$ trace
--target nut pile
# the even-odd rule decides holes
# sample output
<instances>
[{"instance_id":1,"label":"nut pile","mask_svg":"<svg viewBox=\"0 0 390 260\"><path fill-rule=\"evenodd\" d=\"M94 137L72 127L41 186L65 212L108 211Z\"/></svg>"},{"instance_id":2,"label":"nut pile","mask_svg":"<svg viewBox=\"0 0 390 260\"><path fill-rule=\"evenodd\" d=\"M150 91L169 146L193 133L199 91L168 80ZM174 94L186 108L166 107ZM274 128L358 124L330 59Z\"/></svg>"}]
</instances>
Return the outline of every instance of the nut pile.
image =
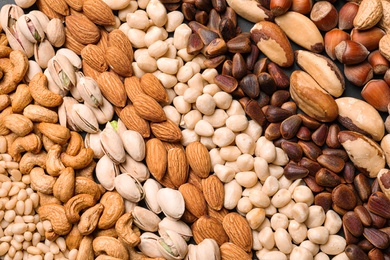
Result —
<instances>
[{"instance_id":1,"label":"nut pile","mask_svg":"<svg viewBox=\"0 0 390 260\"><path fill-rule=\"evenodd\" d=\"M386 259L389 253L390 194L388 185L390 157L389 116L384 123L381 113L389 113L390 87L388 36L390 6L387 1L367 0L346 2L339 11L333 5L335 1L256 0L137 0L55 0L17 0L15 5L5 5L1 8L0 39L0 213L1 221L0 256L9 259L250 259ZM361 88L362 100L344 96L345 80ZM238 15L254 23L250 32L242 32L237 22ZM283 70L294 65L300 67L289 75ZM25 15L23 8L37 7ZM294 51L291 42L304 49ZM344 71L339 71L337 64L344 63Z\"/></svg>"}]
</instances>

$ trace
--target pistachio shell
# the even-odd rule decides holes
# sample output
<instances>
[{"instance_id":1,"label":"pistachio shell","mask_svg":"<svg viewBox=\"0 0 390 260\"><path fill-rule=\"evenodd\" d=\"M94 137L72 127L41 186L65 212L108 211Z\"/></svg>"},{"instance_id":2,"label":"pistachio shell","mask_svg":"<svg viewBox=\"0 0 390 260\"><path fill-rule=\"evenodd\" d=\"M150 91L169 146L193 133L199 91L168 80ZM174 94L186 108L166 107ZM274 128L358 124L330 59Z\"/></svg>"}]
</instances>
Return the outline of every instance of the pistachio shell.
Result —
<instances>
[{"instance_id":1,"label":"pistachio shell","mask_svg":"<svg viewBox=\"0 0 390 260\"><path fill-rule=\"evenodd\" d=\"M20 16L22 16L24 13L23 9L18 6L14 4L6 4L4 5L3 5L0 11L0 20L1 26L3 29L4 30L5 28L14 27L16 24L16 22Z\"/></svg>"},{"instance_id":2,"label":"pistachio shell","mask_svg":"<svg viewBox=\"0 0 390 260\"><path fill-rule=\"evenodd\" d=\"M189 241L192 236L193 236L191 228L184 222L180 220L174 220L170 218L166 217L159 223L159 230L172 230L176 232L182 236L186 241ZM204 259L209 259L207 258L201 258Z\"/></svg>"},{"instance_id":3,"label":"pistachio shell","mask_svg":"<svg viewBox=\"0 0 390 260\"><path fill-rule=\"evenodd\" d=\"M184 199L181 193L177 190L176 190L169 188L161 188L157 193L157 201L165 215L174 219L180 219L183 214L185 210L185 204Z\"/></svg>"},{"instance_id":4,"label":"pistachio shell","mask_svg":"<svg viewBox=\"0 0 390 260\"><path fill-rule=\"evenodd\" d=\"M123 132L121 136L125 150L134 160L138 161L142 161L145 157L145 142L141 134L135 131L131 130L128 130Z\"/></svg>"},{"instance_id":5,"label":"pistachio shell","mask_svg":"<svg viewBox=\"0 0 390 260\"><path fill-rule=\"evenodd\" d=\"M99 124L105 124L110 121L111 121L114 115L114 108L112 104L105 98L103 96L103 105L98 107L97 108L92 106L87 103L84 104L89 107L95 115L97 119Z\"/></svg>"},{"instance_id":6,"label":"pistachio shell","mask_svg":"<svg viewBox=\"0 0 390 260\"><path fill-rule=\"evenodd\" d=\"M126 154L125 158L125 162L121 163L119 166L122 172L126 172L130 174L139 181L142 182L146 181L150 176L150 173L147 167L144 163L136 161L129 156L131 155Z\"/></svg>"},{"instance_id":7,"label":"pistachio shell","mask_svg":"<svg viewBox=\"0 0 390 260\"><path fill-rule=\"evenodd\" d=\"M87 148L91 148L94 152L94 158L100 159L101 158L104 156L104 153L101 147L100 142L100 137L99 133L87 133L84 140L84 143Z\"/></svg>"},{"instance_id":8,"label":"pistachio shell","mask_svg":"<svg viewBox=\"0 0 390 260\"><path fill-rule=\"evenodd\" d=\"M33 10L29 12L29 13L35 16L39 21L41 25L44 32L46 33L47 24L51 21L50 20L47 16L47 15L42 12L38 10Z\"/></svg>"},{"instance_id":9,"label":"pistachio shell","mask_svg":"<svg viewBox=\"0 0 390 260\"><path fill-rule=\"evenodd\" d=\"M151 211L145 208L138 206L136 206L133 211L133 216L134 220L133 220L137 227L139 227L141 230L150 232L154 232L158 230L159 222L160 224L161 220L158 216L158 215Z\"/></svg>"},{"instance_id":10,"label":"pistachio shell","mask_svg":"<svg viewBox=\"0 0 390 260\"><path fill-rule=\"evenodd\" d=\"M40 66L37 62L33 60L28 60L29 64L28 69L24 77L24 82L29 83L34 75L42 72L42 68Z\"/></svg>"},{"instance_id":11,"label":"pistachio shell","mask_svg":"<svg viewBox=\"0 0 390 260\"><path fill-rule=\"evenodd\" d=\"M98 84L93 78L85 76L82 77L81 76L77 82L77 88L83 100L91 106L96 107L96 108L103 105L103 95L102 95Z\"/></svg>"},{"instance_id":12,"label":"pistachio shell","mask_svg":"<svg viewBox=\"0 0 390 260\"><path fill-rule=\"evenodd\" d=\"M63 103L59 106L58 110L59 122L61 126L67 127L73 131L79 131L79 129L73 121L73 119L69 116L71 112L70 112L74 104L80 104L72 97L64 97L63 99Z\"/></svg>"},{"instance_id":13,"label":"pistachio shell","mask_svg":"<svg viewBox=\"0 0 390 260\"><path fill-rule=\"evenodd\" d=\"M82 67L82 61L80 57L73 51L67 48L60 48L62 49L58 49L56 54L60 54L67 57L68 59L75 69L76 70L80 70Z\"/></svg>"},{"instance_id":14,"label":"pistachio shell","mask_svg":"<svg viewBox=\"0 0 390 260\"><path fill-rule=\"evenodd\" d=\"M53 58L49 60L48 64L48 68L51 75L54 81L60 88L64 89L69 90L72 85L76 87L76 76L74 68L72 64L66 56L57 53Z\"/></svg>"},{"instance_id":15,"label":"pistachio shell","mask_svg":"<svg viewBox=\"0 0 390 260\"><path fill-rule=\"evenodd\" d=\"M34 55L35 61L39 64L41 68L46 69L47 67L48 62L51 58L55 56L55 52L53 47L48 40L43 40L43 41L34 45Z\"/></svg>"},{"instance_id":16,"label":"pistachio shell","mask_svg":"<svg viewBox=\"0 0 390 260\"><path fill-rule=\"evenodd\" d=\"M96 170L95 168L96 176L96 177L99 182L106 190L110 191L114 190L115 186L115 178L119 173L119 169L117 165L112 162L108 156L105 155L101 158L100 158L96 165Z\"/></svg>"},{"instance_id":17,"label":"pistachio shell","mask_svg":"<svg viewBox=\"0 0 390 260\"><path fill-rule=\"evenodd\" d=\"M157 241L159 237L155 234L150 232L145 232L140 236L141 240L140 245L139 243L138 248L141 252L150 257L157 258L161 258L163 257L162 253L158 249L157 245Z\"/></svg>"},{"instance_id":18,"label":"pistachio shell","mask_svg":"<svg viewBox=\"0 0 390 260\"><path fill-rule=\"evenodd\" d=\"M161 208L158 203L157 200L157 192L163 187L160 183L153 179L149 178L144 182L143 186L145 193L145 197L144 199L147 207L152 211L157 214L161 214Z\"/></svg>"},{"instance_id":19,"label":"pistachio shell","mask_svg":"<svg viewBox=\"0 0 390 260\"><path fill-rule=\"evenodd\" d=\"M69 91L74 98L80 103L84 101L76 86L77 85L71 85L69 89ZM75 71L76 78L76 82L78 82L80 78L84 76L84 74L80 71Z\"/></svg>"},{"instance_id":20,"label":"pistachio shell","mask_svg":"<svg viewBox=\"0 0 390 260\"><path fill-rule=\"evenodd\" d=\"M71 115L72 120L78 128L88 133L97 133L99 130L99 126L96 118L94 114L88 107L83 104L74 104L70 112L70 117Z\"/></svg>"},{"instance_id":21,"label":"pistachio shell","mask_svg":"<svg viewBox=\"0 0 390 260\"><path fill-rule=\"evenodd\" d=\"M123 145L123 143L119 135L113 128L105 127L105 128L100 134L100 139L103 151L114 163L119 164L125 162L126 158L126 154Z\"/></svg>"},{"instance_id":22,"label":"pistachio shell","mask_svg":"<svg viewBox=\"0 0 390 260\"><path fill-rule=\"evenodd\" d=\"M142 186L139 181L131 176L131 175L127 173L123 173L115 177L114 183L116 191L125 199L126 199L132 202L138 202L144 198L145 194Z\"/></svg>"},{"instance_id":23,"label":"pistachio shell","mask_svg":"<svg viewBox=\"0 0 390 260\"><path fill-rule=\"evenodd\" d=\"M45 38L45 33L42 26L39 21L37 17L30 13L29 14L25 14L19 17L17 21L17 25L18 29L29 41L33 43L37 43L42 42Z\"/></svg>"},{"instance_id":24,"label":"pistachio shell","mask_svg":"<svg viewBox=\"0 0 390 260\"><path fill-rule=\"evenodd\" d=\"M197 258L195 259L201 259L220 260L221 258L221 256L219 247L217 243L214 239L208 238L207 238L202 241L202 242L198 244L198 249L197 247L196 254Z\"/></svg>"},{"instance_id":25,"label":"pistachio shell","mask_svg":"<svg viewBox=\"0 0 390 260\"><path fill-rule=\"evenodd\" d=\"M12 29L8 28L3 28L6 34L10 47L14 50L20 50L26 53L27 57L30 58L33 56L34 52L34 45L28 40L27 40L25 36L19 32L17 28L16 27Z\"/></svg>"},{"instance_id":26,"label":"pistachio shell","mask_svg":"<svg viewBox=\"0 0 390 260\"><path fill-rule=\"evenodd\" d=\"M66 37L65 34L65 30L64 26L62 22L59 18L52 18L48 24L47 23L46 32L47 38L52 45L58 48L62 46L65 42Z\"/></svg>"},{"instance_id":27,"label":"pistachio shell","mask_svg":"<svg viewBox=\"0 0 390 260\"><path fill-rule=\"evenodd\" d=\"M161 235L159 239L158 240L158 248L164 257L169 260L176 260L183 259L187 253L188 251L188 247L186 242L182 237L181 235L174 231L170 230L166 230L163 232L160 231Z\"/></svg>"}]
</instances>

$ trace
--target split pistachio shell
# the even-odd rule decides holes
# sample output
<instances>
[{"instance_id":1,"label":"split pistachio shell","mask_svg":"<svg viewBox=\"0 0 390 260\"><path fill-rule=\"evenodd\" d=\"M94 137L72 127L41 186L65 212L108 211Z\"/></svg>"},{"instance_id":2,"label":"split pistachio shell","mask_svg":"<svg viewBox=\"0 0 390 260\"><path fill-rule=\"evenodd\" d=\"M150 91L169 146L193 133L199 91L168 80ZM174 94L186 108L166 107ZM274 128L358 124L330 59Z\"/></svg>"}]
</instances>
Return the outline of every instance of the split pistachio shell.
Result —
<instances>
[{"instance_id":1,"label":"split pistachio shell","mask_svg":"<svg viewBox=\"0 0 390 260\"><path fill-rule=\"evenodd\" d=\"M46 30L47 26L50 21L50 20L47 16L47 15L42 12L38 10L33 10L28 13L34 15L39 21L41 25L43 30L46 34L47 31Z\"/></svg>"},{"instance_id":2,"label":"split pistachio shell","mask_svg":"<svg viewBox=\"0 0 390 260\"><path fill-rule=\"evenodd\" d=\"M44 41L35 44L34 47L34 56L35 60L43 70L47 68L48 61L55 56L55 52L53 47L49 41L47 40L42 40Z\"/></svg>"},{"instance_id":3,"label":"split pistachio shell","mask_svg":"<svg viewBox=\"0 0 390 260\"><path fill-rule=\"evenodd\" d=\"M100 133L100 139L102 148L104 152L114 163L119 164L125 162L126 158L126 154L123 145L123 143L118 133L112 128L106 126L104 130ZM106 124L109 125L109 123Z\"/></svg>"},{"instance_id":4,"label":"split pistachio shell","mask_svg":"<svg viewBox=\"0 0 390 260\"><path fill-rule=\"evenodd\" d=\"M74 104L72 107L71 112L70 110L72 120L76 125L78 128L88 133L97 133L99 130L99 126L96 118L93 112L86 106L82 104Z\"/></svg>"},{"instance_id":5,"label":"split pistachio shell","mask_svg":"<svg viewBox=\"0 0 390 260\"><path fill-rule=\"evenodd\" d=\"M103 96L103 105L98 107L97 108L92 106L87 103L84 104L89 107L95 115L97 119L99 124L105 124L112 120L114 115L114 108L112 104L105 98Z\"/></svg>"},{"instance_id":6,"label":"split pistachio shell","mask_svg":"<svg viewBox=\"0 0 390 260\"><path fill-rule=\"evenodd\" d=\"M42 68L40 66L37 62L33 60L28 60L29 64L28 69L24 77L24 82L29 83L34 75L42 72Z\"/></svg>"},{"instance_id":7,"label":"split pistachio shell","mask_svg":"<svg viewBox=\"0 0 390 260\"><path fill-rule=\"evenodd\" d=\"M159 239L158 240L158 248L162 254L164 258L168 259L169 260L176 260L183 259L187 253L188 251L188 247L187 243L180 234L172 230L167 230L163 231L160 231L161 235Z\"/></svg>"},{"instance_id":8,"label":"split pistachio shell","mask_svg":"<svg viewBox=\"0 0 390 260\"><path fill-rule=\"evenodd\" d=\"M77 88L83 100L91 106L96 107L96 108L103 105L103 97L102 95L98 84L93 78L85 76L82 76L78 79L77 84Z\"/></svg>"},{"instance_id":9,"label":"split pistachio shell","mask_svg":"<svg viewBox=\"0 0 390 260\"><path fill-rule=\"evenodd\" d=\"M95 173L96 171L96 177L100 184L107 190L112 191L115 187L115 178L119 173L119 169L117 165L112 162L108 156L104 155L97 163Z\"/></svg>"},{"instance_id":10,"label":"split pistachio shell","mask_svg":"<svg viewBox=\"0 0 390 260\"><path fill-rule=\"evenodd\" d=\"M159 224L161 221L157 214L145 208L138 206L137 205L134 209L132 215L133 213L134 222L141 230L149 232L156 232L158 229Z\"/></svg>"},{"instance_id":11,"label":"split pistachio shell","mask_svg":"<svg viewBox=\"0 0 390 260\"><path fill-rule=\"evenodd\" d=\"M156 234L149 232L145 232L140 236L141 240L140 245L139 243L138 248L141 252L150 257L157 258L163 257L162 253L158 249L157 245L157 241L159 238Z\"/></svg>"},{"instance_id":12,"label":"split pistachio shell","mask_svg":"<svg viewBox=\"0 0 390 260\"><path fill-rule=\"evenodd\" d=\"M165 215L174 219L180 219L183 214L185 210L185 204L184 199L181 193L177 190L176 190L169 188L161 188L157 193L157 201Z\"/></svg>"},{"instance_id":13,"label":"split pistachio shell","mask_svg":"<svg viewBox=\"0 0 390 260\"><path fill-rule=\"evenodd\" d=\"M123 133L127 130L128 130L124 123L123 122L120 118L118 118L117 123L116 130L121 137Z\"/></svg>"},{"instance_id":14,"label":"split pistachio shell","mask_svg":"<svg viewBox=\"0 0 390 260\"><path fill-rule=\"evenodd\" d=\"M160 183L153 179L149 178L144 182L143 186L145 193L145 202L147 207L152 211L157 214L161 214L161 208L158 203L157 200L157 192L163 187Z\"/></svg>"},{"instance_id":15,"label":"split pistachio shell","mask_svg":"<svg viewBox=\"0 0 390 260\"><path fill-rule=\"evenodd\" d=\"M33 56L34 52L34 46L24 35L20 33L16 27L15 25L14 27L8 28L10 27L3 28L6 34L9 44L13 50L20 50L26 53L27 57L30 58Z\"/></svg>"},{"instance_id":16,"label":"split pistachio shell","mask_svg":"<svg viewBox=\"0 0 390 260\"><path fill-rule=\"evenodd\" d=\"M80 57L73 51L67 48L62 48L57 50L56 54L59 54L67 57L70 62L73 66L75 70L80 70L82 67L82 61Z\"/></svg>"},{"instance_id":17,"label":"split pistachio shell","mask_svg":"<svg viewBox=\"0 0 390 260\"><path fill-rule=\"evenodd\" d=\"M18 6L14 4L7 4L3 6L0 11L0 19L1 27L4 29L8 27L16 27L16 23L19 17L23 15L24 13L23 9Z\"/></svg>"},{"instance_id":18,"label":"split pistachio shell","mask_svg":"<svg viewBox=\"0 0 390 260\"><path fill-rule=\"evenodd\" d=\"M184 222L180 220L174 220L170 218L166 217L158 224L159 230L172 230L176 232L182 236L186 241L189 241L192 236L193 236L191 228ZM208 258L201 258L204 259L210 259Z\"/></svg>"},{"instance_id":19,"label":"split pistachio shell","mask_svg":"<svg viewBox=\"0 0 390 260\"><path fill-rule=\"evenodd\" d=\"M72 64L66 56L57 53L53 58L49 60L48 64L48 68L51 75L55 83L62 89L69 90L71 87L76 85L76 76L74 68Z\"/></svg>"},{"instance_id":20,"label":"split pistachio shell","mask_svg":"<svg viewBox=\"0 0 390 260\"><path fill-rule=\"evenodd\" d=\"M121 137L126 151L134 160L138 161L142 161L145 157L145 142L141 134L135 131L131 130L127 130L122 133Z\"/></svg>"},{"instance_id":21,"label":"split pistachio shell","mask_svg":"<svg viewBox=\"0 0 390 260\"><path fill-rule=\"evenodd\" d=\"M129 174L127 173L123 173L115 177L114 183L116 191L125 199L126 199L132 202L138 202L144 198L145 194L145 193L142 186L140 182Z\"/></svg>"},{"instance_id":22,"label":"split pistachio shell","mask_svg":"<svg viewBox=\"0 0 390 260\"><path fill-rule=\"evenodd\" d=\"M202 242L198 244L196 252L196 257L198 257L194 259L201 259L220 260L221 258L221 256L219 247L217 243L214 239L207 238L202 241Z\"/></svg>"},{"instance_id":23,"label":"split pistachio shell","mask_svg":"<svg viewBox=\"0 0 390 260\"><path fill-rule=\"evenodd\" d=\"M126 172L130 174L139 181L142 182L146 181L150 177L150 173L147 167L144 163L136 161L127 154L126 154L125 158L125 162L121 163L119 166L122 172Z\"/></svg>"},{"instance_id":24,"label":"split pistachio shell","mask_svg":"<svg viewBox=\"0 0 390 260\"><path fill-rule=\"evenodd\" d=\"M61 89L54 81L51 76L49 70L46 68L44 71L44 73L47 78L48 84L48 89L52 92L61 95L63 97L67 96L68 92L68 90Z\"/></svg>"},{"instance_id":25,"label":"split pistachio shell","mask_svg":"<svg viewBox=\"0 0 390 260\"><path fill-rule=\"evenodd\" d=\"M73 107L73 105L79 104L77 100L76 100L72 97L64 97L63 99L63 103L59 106L58 111L59 121L60 125L68 128L73 131L78 131L80 130L74 122L70 114Z\"/></svg>"},{"instance_id":26,"label":"split pistachio shell","mask_svg":"<svg viewBox=\"0 0 390 260\"><path fill-rule=\"evenodd\" d=\"M19 7L24 8L26 9L31 7L31 6L35 4L36 0L15 0L15 5L16 3Z\"/></svg>"},{"instance_id":27,"label":"split pistachio shell","mask_svg":"<svg viewBox=\"0 0 390 260\"><path fill-rule=\"evenodd\" d=\"M65 42L66 37L65 34L65 28L62 22L59 18L52 18L48 24L47 23L46 34L47 38L49 41L53 46L58 48L62 46Z\"/></svg>"},{"instance_id":28,"label":"split pistachio shell","mask_svg":"<svg viewBox=\"0 0 390 260\"><path fill-rule=\"evenodd\" d=\"M85 146L85 147L90 148L94 151L94 158L100 159L101 158L104 156L104 153L101 147L100 142L100 137L99 133L87 133L84 140Z\"/></svg>"},{"instance_id":29,"label":"split pistachio shell","mask_svg":"<svg viewBox=\"0 0 390 260\"><path fill-rule=\"evenodd\" d=\"M37 17L32 14L28 13L30 14L25 14L19 17L17 21L17 26L19 31L32 43L37 43L42 42L45 38L45 34L42 26L39 21Z\"/></svg>"},{"instance_id":30,"label":"split pistachio shell","mask_svg":"<svg viewBox=\"0 0 390 260\"><path fill-rule=\"evenodd\" d=\"M69 89L69 91L74 98L80 103L84 101L83 98L79 92L77 87L75 86L77 85L71 85ZM75 71L76 78L76 82L78 82L80 78L84 76L84 74L80 71Z\"/></svg>"}]
</instances>

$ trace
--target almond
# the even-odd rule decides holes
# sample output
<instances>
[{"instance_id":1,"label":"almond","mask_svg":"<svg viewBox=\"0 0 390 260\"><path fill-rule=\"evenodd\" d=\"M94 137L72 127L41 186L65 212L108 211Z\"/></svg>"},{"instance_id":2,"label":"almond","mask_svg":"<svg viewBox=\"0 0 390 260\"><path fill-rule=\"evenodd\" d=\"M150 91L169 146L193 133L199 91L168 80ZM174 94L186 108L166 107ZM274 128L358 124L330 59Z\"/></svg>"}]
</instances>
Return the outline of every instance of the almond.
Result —
<instances>
[{"instance_id":1,"label":"almond","mask_svg":"<svg viewBox=\"0 0 390 260\"><path fill-rule=\"evenodd\" d=\"M57 18L61 20L62 21L64 20L64 16L58 13L52 9L46 1L47 0L37 0L36 3L38 9L42 12L50 19Z\"/></svg>"},{"instance_id":2,"label":"almond","mask_svg":"<svg viewBox=\"0 0 390 260\"><path fill-rule=\"evenodd\" d=\"M108 41L107 46L114 46L122 50L127 56L130 61L133 61L133 50L132 45L129 39L121 30L117 29L115 29L108 34Z\"/></svg>"},{"instance_id":3,"label":"almond","mask_svg":"<svg viewBox=\"0 0 390 260\"><path fill-rule=\"evenodd\" d=\"M124 87L124 86L118 75L113 72L107 72L107 71L100 74L97 80L97 82L103 95L107 98L107 100L111 102L114 106L123 107L126 105L126 101L127 97Z\"/></svg>"},{"instance_id":4,"label":"almond","mask_svg":"<svg viewBox=\"0 0 390 260\"><path fill-rule=\"evenodd\" d=\"M211 208L217 211L221 210L223 206L224 200L224 188L223 184L220 180L216 175L211 175L207 178L201 181L203 193L206 200L206 201Z\"/></svg>"},{"instance_id":5,"label":"almond","mask_svg":"<svg viewBox=\"0 0 390 260\"><path fill-rule=\"evenodd\" d=\"M150 125L152 133L158 138L163 141L172 142L177 142L181 140L182 136L181 130L180 129L174 122L169 119L165 120L167 121L159 122L151 122Z\"/></svg>"},{"instance_id":6,"label":"almond","mask_svg":"<svg viewBox=\"0 0 390 260\"><path fill-rule=\"evenodd\" d=\"M162 143L159 139L155 138L151 138L153 139L149 139L146 143L146 153L145 157L146 163L151 174L159 181L163 179L166 172L168 161L168 157L167 152L164 147Z\"/></svg>"},{"instance_id":7,"label":"almond","mask_svg":"<svg viewBox=\"0 0 390 260\"><path fill-rule=\"evenodd\" d=\"M100 0L84 0L83 7L83 13L94 23L98 25L106 26L115 25L115 17L111 9L104 1Z\"/></svg>"},{"instance_id":8,"label":"almond","mask_svg":"<svg viewBox=\"0 0 390 260\"><path fill-rule=\"evenodd\" d=\"M127 77L132 76L133 73L132 68L132 62L122 50L114 46L111 46L106 48L105 55L105 59L109 67L120 76Z\"/></svg>"},{"instance_id":9,"label":"almond","mask_svg":"<svg viewBox=\"0 0 390 260\"><path fill-rule=\"evenodd\" d=\"M97 46L99 46L103 51L104 53L108 46L108 40L109 34L105 28L100 28L101 37L98 43L97 42Z\"/></svg>"},{"instance_id":10,"label":"almond","mask_svg":"<svg viewBox=\"0 0 390 260\"><path fill-rule=\"evenodd\" d=\"M81 10L82 12L83 2L85 1L81 0L65 0L65 1L69 6L70 7L75 10L80 12Z\"/></svg>"},{"instance_id":11,"label":"almond","mask_svg":"<svg viewBox=\"0 0 390 260\"><path fill-rule=\"evenodd\" d=\"M142 90L147 94L152 97L158 102L162 102L164 103L168 102L168 97L167 93L165 89L158 78L153 74L151 73L146 73L140 78L140 82Z\"/></svg>"},{"instance_id":12,"label":"almond","mask_svg":"<svg viewBox=\"0 0 390 260\"><path fill-rule=\"evenodd\" d=\"M159 103L151 97L145 94L139 94L138 96L134 98L133 104L136 111L138 115L146 120L148 120L152 122L161 122L166 120L167 118L164 111Z\"/></svg>"},{"instance_id":13,"label":"almond","mask_svg":"<svg viewBox=\"0 0 390 260\"><path fill-rule=\"evenodd\" d=\"M88 44L93 44L98 42L100 38L100 30L87 16L80 14L76 15L70 15L65 18L66 27L69 31L74 37L77 42L87 45Z\"/></svg>"},{"instance_id":14,"label":"almond","mask_svg":"<svg viewBox=\"0 0 390 260\"><path fill-rule=\"evenodd\" d=\"M168 150L168 158L167 175L172 182L175 186L175 187L179 187L187 181L189 173L189 169L186 157L186 155L183 149L177 148L173 148Z\"/></svg>"},{"instance_id":15,"label":"almond","mask_svg":"<svg viewBox=\"0 0 390 260\"><path fill-rule=\"evenodd\" d=\"M250 255L249 255L241 248L233 243L229 242L226 242L220 246L221 258L221 259L226 260L238 260L236 259L244 260L248 260L252 259Z\"/></svg>"},{"instance_id":16,"label":"almond","mask_svg":"<svg viewBox=\"0 0 390 260\"><path fill-rule=\"evenodd\" d=\"M64 16L68 16L69 14L70 13L68 4L63 0L45 0L46 4L49 6L57 13Z\"/></svg>"},{"instance_id":17,"label":"almond","mask_svg":"<svg viewBox=\"0 0 390 260\"><path fill-rule=\"evenodd\" d=\"M102 49L96 45L92 44L87 44L89 45L85 46L81 52L81 56L82 58L90 67L99 72L103 72L107 70L108 66L104 57L104 53Z\"/></svg>"},{"instance_id":18,"label":"almond","mask_svg":"<svg viewBox=\"0 0 390 260\"><path fill-rule=\"evenodd\" d=\"M186 152L187 160L191 168L194 172L197 175L201 178L206 178L209 176L211 167L211 161L209 153L207 149L204 144L198 141L197 141L190 143L186 148Z\"/></svg>"},{"instance_id":19,"label":"almond","mask_svg":"<svg viewBox=\"0 0 390 260\"><path fill-rule=\"evenodd\" d=\"M96 82L99 76L100 76L101 72L98 71L93 68L83 59L82 62L82 67L84 75L93 78Z\"/></svg>"},{"instance_id":20,"label":"almond","mask_svg":"<svg viewBox=\"0 0 390 260\"><path fill-rule=\"evenodd\" d=\"M150 129L149 122L139 116L136 112L134 108L134 106L129 104L122 109L118 115L121 120L125 125L127 129L135 131L139 133L144 137L142 138L148 138L150 135Z\"/></svg>"},{"instance_id":21,"label":"almond","mask_svg":"<svg viewBox=\"0 0 390 260\"><path fill-rule=\"evenodd\" d=\"M252 232L250 227L246 219L239 214L234 212L231 212L224 217L222 224L225 231L229 238L230 242L232 242L243 249L245 251L249 253L252 249Z\"/></svg>"},{"instance_id":22,"label":"almond","mask_svg":"<svg viewBox=\"0 0 390 260\"><path fill-rule=\"evenodd\" d=\"M79 42L78 41L75 37L69 30L66 26L65 28L65 40L64 47L65 47L75 52L76 54L81 55L81 52L86 45Z\"/></svg>"},{"instance_id":23,"label":"almond","mask_svg":"<svg viewBox=\"0 0 390 260\"><path fill-rule=\"evenodd\" d=\"M197 188L193 185L189 183L185 183L179 187L179 190L183 196L185 202L185 206L188 211L195 216L199 218L207 214L207 205L204 197L202 192ZM169 161L168 164L169 166Z\"/></svg>"},{"instance_id":24,"label":"almond","mask_svg":"<svg viewBox=\"0 0 390 260\"><path fill-rule=\"evenodd\" d=\"M211 238L215 240L220 247L223 243L228 242L229 238L226 233L221 223L216 219L207 215L203 215L205 216L202 216L192 224L191 228L193 233L193 237L196 243L198 244L204 240L206 238ZM239 259L241 258L236 258Z\"/></svg>"},{"instance_id":25,"label":"almond","mask_svg":"<svg viewBox=\"0 0 390 260\"><path fill-rule=\"evenodd\" d=\"M135 98L139 95L144 93L141 87L140 81L138 77L134 76L130 76L132 77L127 77L124 82L125 90L130 101L134 102Z\"/></svg>"}]
</instances>

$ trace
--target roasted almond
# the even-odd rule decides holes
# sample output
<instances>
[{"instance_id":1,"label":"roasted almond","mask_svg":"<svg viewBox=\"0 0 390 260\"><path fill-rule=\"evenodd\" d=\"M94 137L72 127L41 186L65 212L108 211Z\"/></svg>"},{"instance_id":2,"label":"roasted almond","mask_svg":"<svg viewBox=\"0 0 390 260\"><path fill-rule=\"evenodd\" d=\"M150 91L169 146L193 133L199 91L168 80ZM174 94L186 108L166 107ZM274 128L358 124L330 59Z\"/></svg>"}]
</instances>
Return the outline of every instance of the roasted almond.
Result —
<instances>
[{"instance_id":1,"label":"roasted almond","mask_svg":"<svg viewBox=\"0 0 390 260\"><path fill-rule=\"evenodd\" d=\"M90 20L89 21L88 17L82 14L77 14L79 15L70 15L65 18L66 27L69 31L79 43L87 45L88 44L93 44L98 42L100 38L100 31L98 27Z\"/></svg>"},{"instance_id":2,"label":"roasted almond","mask_svg":"<svg viewBox=\"0 0 390 260\"><path fill-rule=\"evenodd\" d=\"M186 152L187 160L190 166L194 173L195 174L201 178L206 178L209 176L211 168L211 159L208 151L204 144L198 141L194 141L196 142L191 142L186 148Z\"/></svg>"},{"instance_id":3,"label":"roasted almond","mask_svg":"<svg viewBox=\"0 0 390 260\"><path fill-rule=\"evenodd\" d=\"M121 80L117 74L113 72L109 72L107 71L102 73L101 73L97 79L97 83L99 84L100 89L102 93L107 99L109 101L114 105L120 107L124 107L126 104L127 97L124 86Z\"/></svg>"},{"instance_id":4,"label":"roasted almond","mask_svg":"<svg viewBox=\"0 0 390 260\"><path fill-rule=\"evenodd\" d=\"M139 94L138 96L134 98L133 104L136 111L138 115L146 120L153 122L161 122L166 120L167 118L164 111L159 103L154 99L146 94Z\"/></svg>"},{"instance_id":5,"label":"roasted almond","mask_svg":"<svg viewBox=\"0 0 390 260\"><path fill-rule=\"evenodd\" d=\"M228 236L230 241L242 248L242 249L248 253L252 251L252 232L250 227L246 219L239 214L234 212L231 212L224 217L222 224L225 231Z\"/></svg>"},{"instance_id":6,"label":"roasted almond","mask_svg":"<svg viewBox=\"0 0 390 260\"><path fill-rule=\"evenodd\" d=\"M153 139L149 139L146 143L146 149L145 160L149 170L154 177L159 181L163 179L165 175L168 163L168 155L162 143L159 139L155 138L151 138Z\"/></svg>"},{"instance_id":7,"label":"roasted almond","mask_svg":"<svg viewBox=\"0 0 390 260\"><path fill-rule=\"evenodd\" d=\"M207 178L201 180L201 184L204 196L207 203L211 208L217 211L222 209L224 201L224 189L223 184L216 175L211 175Z\"/></svg>"},{"instance_id":8,"label":"roasted almond","mask_svg":"<svg viewBox=\"0 0 390 260\"><path fill-rule=\"evenodd\" d=\"M180 129L174 122L169 119L165 120L167 121L159 122L151 122L150 125L151 130L155 137L156 137L163 141L172 142L177 142L181 140L182 136L182 134Z\"/></svg>"},{"instance_id":9,"label":"roasted almond","mask_svg":"<svg viewBox=\"0 0 390 260\"><path fill-rule=\"evenodd\" d=\"M166 173L169 178L174 185L178 188L179 187L183 184L187 182L188 177L189 173L189 168L184 150L185 149L177 148L173 148L168 150L167 155L168 164L167 167L167 171ZM190 212L196 216L192 211L190 209Z\"/></svg>"},{"instance_id":10,"label":"roasted almond","mask_svg":"<svg viewBox=\"0 0 390 260\"><path fill-rule=\"evenodd\" d=\"M87 16L92 22L98 25L106 26L115 25L115 17L111 9L104 1L100 0L84 0L83 5L83 14Z\"/></svg>"},{"instance_id":11,"label":"roasted almond","mask_svg":"<svg viewBox=\"0 0 390 260\"><path fill-rule=\"evenodd\" d=\"M204 197L202 192L197 188L194 185L187 183L180 185L179 190L183 196L185 202L185 206L188 211L195 216L199 218L207 214L207 205ZM169 166L169 161L168 163L168 168Z\"/></svg>"},{"instance_id":12,"label":"roasted almond","mask_svg":"<svg viewBox=\"0 0 390 260\"><path fill-rule=\"evenodd\" d=\"M140 86L143 92L148 95L155 99L157 102L161 102L163 103L168 102L168 96L166 91L164 87L160 81L154 74L150 73L145 73L140 79Z\"/></svg>"},{"instance_id":13,"label":"roasted almond","mask_svg":"<svg viewBox=\"0 0 390 260\"><path fill-rule=\"evenodd\" d=\"M118 115L121 120L125 125L127 129L135 131L141 134L144 138L148 138L150 135L150 129L149 122L138 115L135 110L133 105L129 104L122 109Z\"/></svg>"}]
</instances>

